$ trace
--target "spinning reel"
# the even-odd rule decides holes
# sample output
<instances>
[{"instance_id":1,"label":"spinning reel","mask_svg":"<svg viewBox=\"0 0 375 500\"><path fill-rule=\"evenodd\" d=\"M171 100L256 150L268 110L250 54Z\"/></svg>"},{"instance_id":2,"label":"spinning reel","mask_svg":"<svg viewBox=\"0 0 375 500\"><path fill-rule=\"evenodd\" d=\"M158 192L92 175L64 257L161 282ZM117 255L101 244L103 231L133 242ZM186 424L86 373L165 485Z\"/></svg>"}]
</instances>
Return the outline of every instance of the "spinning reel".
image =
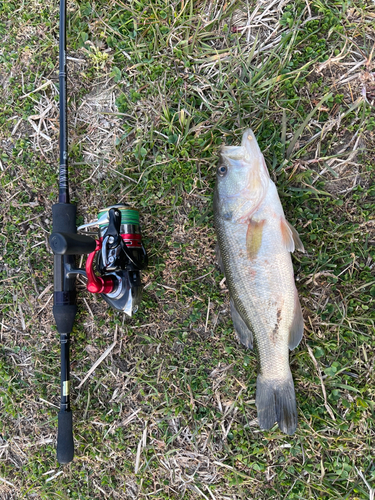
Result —
<instances>
[{"instance_id":1,"label":"spinning reel","mask_svg":"<svg viewBox=\"0 0 375 500\"><path fill-rule=\"evenodd\" d=\"M97 221L78 227L78 231L87 228L98 226L99 230L99 237L96 241L95 250L89 254L86 264L87 290L92 293L100 293L104 299L109 305L117 310L125 312L129 316L136 312L141 299L142 287L140 275L140 271L147 266L148 260L146 251L142 243L138 211L124 205L116 205L99 212ZM99 271L99 276L96 275L94 267Z\"/></svg>"},{"instance_id":2,"label":"spinning reel","mask_svg":"<svg viewBox=\"0 0 375 500\"><path fill-rule=\"evenodd\" d=\"M96 221L78 227L77 231L98 226L98 239L94 240L86 234L71 234L54 230L50 237L50 245L55 255L83 254L88 253L85 269L76 268L72 259L65 263L65 280L75 275L81 274L87 277L87 289L90 293L101 294L104 300L113 308L126 314L131 317L137 310L141 300L142 290L140 271L146 267L148 262L148 256L141 239L138 211L125 205L115 205L100 211ZM55 296L55 305L59 305L62 297ZM59 267L57 271L60 276L61 271Z\"/></svg>"}]
</instances>

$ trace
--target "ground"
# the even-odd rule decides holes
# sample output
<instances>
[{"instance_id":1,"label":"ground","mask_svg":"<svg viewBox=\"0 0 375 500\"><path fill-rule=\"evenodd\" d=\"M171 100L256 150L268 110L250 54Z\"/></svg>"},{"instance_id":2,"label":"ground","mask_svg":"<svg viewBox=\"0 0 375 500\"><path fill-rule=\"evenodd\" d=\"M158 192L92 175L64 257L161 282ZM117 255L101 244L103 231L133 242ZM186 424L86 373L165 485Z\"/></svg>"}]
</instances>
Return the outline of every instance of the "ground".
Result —
<instances>
[{"instance_id":1,"label":"ground","mask_svg":"<svg viewBox=\"0 0 375 500\"><path fill-rule=\"evenodd\" d=\"M222 2L117 0L68 3L68 84L70 181L73 201L78 204L79 224L94 220L99 210L114 203L126 202L140 209L144 242L151 262L144 274L144 301L132 320L109 309L100 297L87 294L83 277L79 282L78 313L72 337L72 405L74 418L75 458L71 465L59 466L55 452L59 390L59 342L52 315L53 261L47 238L51 231L51 205L57 201L58 161L58 2L34 0L0 2L0 180L1 184L0 281L1 346L0 351L0 499L215 499L373 499L375 486L374 441L374 267L375 53L375 4L370 1L321 0ZM245 126L254 129L289 220L297 229L307 252L292 257L305 321L305 338L290 357L298 404L299 424L295 436L284 436L276 426L268 432L259 430L256 418L255 395L257 363L255 354L238 344L230 317L228 290L215 260L212 196L220 144L238 144ZM91 366L113 344L104 360L79 388Z\"/></svg>"}]
</instances>

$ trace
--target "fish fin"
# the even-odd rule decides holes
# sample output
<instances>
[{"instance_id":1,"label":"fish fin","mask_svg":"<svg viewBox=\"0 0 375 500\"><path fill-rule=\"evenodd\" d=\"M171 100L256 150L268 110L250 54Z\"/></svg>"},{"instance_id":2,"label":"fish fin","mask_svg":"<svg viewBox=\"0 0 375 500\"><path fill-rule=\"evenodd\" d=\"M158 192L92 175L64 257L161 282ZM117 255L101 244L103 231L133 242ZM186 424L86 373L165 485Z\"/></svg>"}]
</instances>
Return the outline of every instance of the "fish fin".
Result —
<instances>
[{"instance_id":1,"label":"fish fin","mask_svg":"<svg viewBox=\"0 0 375 500\"><path fill-rule=\"evenodd\" d=\"M224 274L224 267L222 258L220 248L218 243L216 243L215 249L217 261L219 267L222 273Z\"/></svg>"},{"instance_id":2,"label":"fish fin","mask_svg":"<svg viewBox=\"0 0 375 500\"><path fill-rule=\"evenodd\" d=\"M294 307L294 314L292 324L290 328L289 337L289 349L292 350L298 346L303 336L304 326L304 322L300 303L297 291L295 288Z\"/></svg>"},{"instance_id":3,"label":"fish fin","mask_svg":"<svg viewBox=\"0 0 375 500\"><path fill-rule=\"evenodd\" d=\"M262 240L263 228L266 220L262 220L258 222L250 219L248 226L246 237L247 254L249 259L254 259L257 255L261 246Z\"/></svg>"},{"instance_id":4,"label":"fish fin","mask_svg":"<svg viewBox=\"0 0 375 500\"><path fill-rule=\"evenodd\" d=\"M296 249L304 253L305 251L303 244L296 229L286 220L286 222L290 229L291 230L294 243Z\"/></svg>"},{"instance_id":5,"label":"fish fin","mask_svg":"<svg viewBox=\"0 0 375 500\"><path fill-rule=\"evenodd\" d=\"M289 435L294 434L297 426L297 411L293 379L290 373L287 379L279 380L266 379L261 373L257 378L256 398L256 402L259 426L265 430L269 429L277 422L282 432Z\"/></svg>"},{"instance_id":6,"label":"fish fin","mask_svg":"<svg viewBox=\"0 0 375 500\"><path fill-rule=\"evenodd\" d=\"M248 327L240 314L237 309L234 303L233 299L230 300L231 315L235 330L237 334L239 341L246 347L253 350L253 335L251 331Z\"/></svg>"},{"instance_id":7,"label":"fish fin","mask_svg":"<svg viewBox=\"0 0 375 500\"><path fill-rule=\"evenodd\" d=\"M280 223L282 238L284 245L286 250L290 252L294 252L295 248L295 244L294 242L292 230L291 230L289 225L286 220L282 215L280 218Z\"/></svg>"}]
</instances>

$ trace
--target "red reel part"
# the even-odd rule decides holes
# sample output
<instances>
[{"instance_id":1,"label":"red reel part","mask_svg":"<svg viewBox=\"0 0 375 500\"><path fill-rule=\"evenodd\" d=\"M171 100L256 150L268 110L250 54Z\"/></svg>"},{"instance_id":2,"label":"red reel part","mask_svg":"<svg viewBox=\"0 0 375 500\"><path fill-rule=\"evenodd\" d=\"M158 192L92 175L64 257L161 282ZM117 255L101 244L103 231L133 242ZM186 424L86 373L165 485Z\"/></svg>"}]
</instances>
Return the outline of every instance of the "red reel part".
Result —
<instances>
[{"instance_id":1,"label":"red reel part","mask_svg":"<svg viewBox=\"0 0 375 500\"><path fill-rule=\"evenodd\" d=\"M98 240L96 240L96 246L95 251L89 254L86 262L87 286L87 290L91 293L100 293L107 294L113 292L115 286L112 278L108 276L101 277L96 275L93 268L95 257L97 252L102 250L103 236ZM142 249L141 238L141 234L120 234L128 249Z\"/></svg>"},{"instance_id":2,"label":"red reel part","mask_svg":"<svg viewBox=\"0 0 375 500\"><path fill-rule=\"evenodd\" d=\"M141 241L141 234L121 234L121 237L125 243L128 248L142 248Z\"/></svg>"},{"instance_id":3,"label":"red reel part","mask_svg":"<svg viewBox=\"0 0 375 500\"><path fill-rule=\"evenodd\" d=\"M87 290L92 293L102 293L107 294L112 292L114 288L114 284L112 278L108 276L101 277L96 275L93 268L93 264L95 259L96 253L102 249L102 237L100 240L96 240L96 246L95 251L89 254L86 262L87 286Z\"/></svg>"}]
</instances>

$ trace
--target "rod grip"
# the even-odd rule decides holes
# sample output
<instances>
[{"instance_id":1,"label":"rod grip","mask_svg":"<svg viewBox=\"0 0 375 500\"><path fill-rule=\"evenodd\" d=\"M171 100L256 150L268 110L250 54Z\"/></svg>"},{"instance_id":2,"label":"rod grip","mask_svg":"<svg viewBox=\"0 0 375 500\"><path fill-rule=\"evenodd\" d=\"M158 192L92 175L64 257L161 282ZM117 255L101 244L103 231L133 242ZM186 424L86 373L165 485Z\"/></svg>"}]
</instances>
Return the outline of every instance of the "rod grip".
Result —
<instances>
[{"instance_id":1,"label":"rod grip","mask_svg":"<svg viewBox=\"0 0 375 500\"><path fill-rule=\"evenodd\" d=\"M57 448L57 459L60 464L66 464L72 461L74 456L74 450L72 418L72 412L70 411L61 410L58 414L58 425Z\"/></svg>"},{"instance_id":2,"label":"rod grip","mask_svg":"<svg viewBox=\"0 0 375 500\"><path fill-rule=\"evenodd\" d=\"M65 203L56 203L52 207L53 232L72 233L77 233L76 224L76 220L77 206L73 204Z\"/></svg>"}]
</instances>

